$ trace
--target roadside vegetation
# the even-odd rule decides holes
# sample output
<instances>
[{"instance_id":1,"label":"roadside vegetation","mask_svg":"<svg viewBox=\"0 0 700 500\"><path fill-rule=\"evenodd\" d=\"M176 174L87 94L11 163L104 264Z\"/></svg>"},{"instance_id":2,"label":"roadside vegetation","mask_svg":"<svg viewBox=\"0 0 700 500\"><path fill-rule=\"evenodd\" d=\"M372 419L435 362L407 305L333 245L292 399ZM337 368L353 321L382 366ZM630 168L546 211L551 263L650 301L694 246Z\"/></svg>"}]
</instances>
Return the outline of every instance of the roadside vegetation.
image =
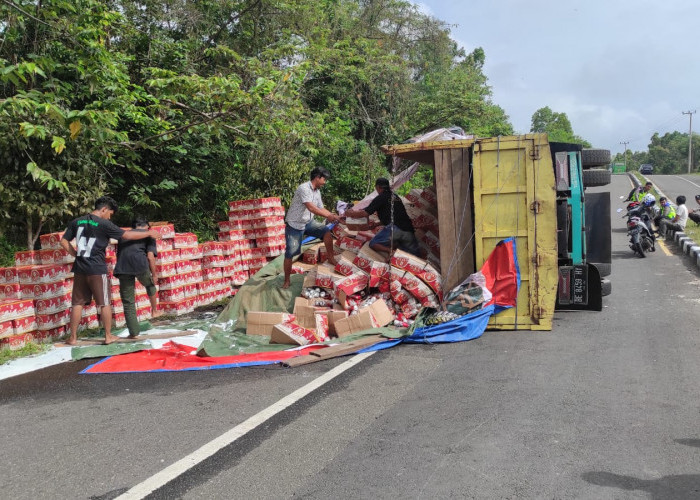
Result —
<instances>
[{"instance_id":1,"label":"roadside vegetation","mask_svg":"<svg viewBox=\"0 0 700 500\"><path fill-rule=\"evenodd\" d=\"M31 342L26 345L16 350L11 350L7 348L0 349L0 366L15 359L43 353L47 351L51 346L51 344L40 344Z\"/></svg>"}]
</instances>

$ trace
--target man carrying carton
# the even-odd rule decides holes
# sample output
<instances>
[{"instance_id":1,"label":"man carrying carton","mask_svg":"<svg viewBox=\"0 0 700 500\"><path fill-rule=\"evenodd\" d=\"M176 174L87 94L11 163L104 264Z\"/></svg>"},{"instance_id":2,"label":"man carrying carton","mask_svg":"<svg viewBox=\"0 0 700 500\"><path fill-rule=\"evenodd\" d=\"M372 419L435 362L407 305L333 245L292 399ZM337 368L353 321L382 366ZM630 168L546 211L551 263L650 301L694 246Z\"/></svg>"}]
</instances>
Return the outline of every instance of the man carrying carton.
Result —
<instances>
[{"instance_id":1,"label":"man carrying carton","mask_svg":"<svg viewBox=\"0 0 700 500\"><path fill-rule=\"evenodd\" d=\"M421 257L421 252L412 223L400 198L391 191L389 180L385 178L378 178L374 184L378 194L364 210L358 209L350 209L345 211L345 216L354 218L367 217L376 212L382 225L386 226L370 240L370 249L390 254L393 249L399 248L414 255Z\"/></svg>"},{"instance_id":2,"label":"man carrying carton","mask_svg":"<svg viewBox=\"0 0 700 500\"><path fill-rule=\"evenodd\" d=\"M105 344L110 344L118 339L111 334L112 312L110 301L110 291L105 254L105 250L111 239L135 240L150 237L160 240L160 234L152 230L140 232L131 230L125 231L110 221L111 216L117 211L118 206L115 200L107 196L96 199L94 210L89 214L77 218L70 222L60 242L62 248L76 259L71 269L74 274L72 294L72 306L70 322L70 335L67 344L74 346L77 342L77 329L81 319L83 307L94 299L105 331ZM74 238L76 241L77 251L70 243Z\"/></svg>"},{"instance_id":3,"label":"man carrying carton","mask_svg":"<svg viewBox=\"0 0 700 500\"><path fill-rule=\"evenodd\" d=\"M325 209L322 200L320 190L325 184L330 175L327 169L320 167L315 167L310 174L310 181L299 185L292 200L285 219L285 240L286 246L284 264L284 282L282 288L288 288L290 284L290 278L293 258L301 252L301 243L305 235L316 237L324 242L327 254L327 259L330 264L336 265L333 255L333 240L330 231L324 224L313 219L314 215L324 217L331 222L335 222L339 220L338 216Z\"/></svg>"}]
</instances>

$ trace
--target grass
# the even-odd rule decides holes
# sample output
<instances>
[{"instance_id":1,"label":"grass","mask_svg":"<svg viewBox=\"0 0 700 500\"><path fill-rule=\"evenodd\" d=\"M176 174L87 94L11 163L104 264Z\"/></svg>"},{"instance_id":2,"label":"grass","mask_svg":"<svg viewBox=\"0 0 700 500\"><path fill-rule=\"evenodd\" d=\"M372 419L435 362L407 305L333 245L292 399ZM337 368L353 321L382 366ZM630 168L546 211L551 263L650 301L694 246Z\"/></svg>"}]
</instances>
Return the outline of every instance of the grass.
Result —
<instances>
[{"instance_id":1,"label":"grass","mask_svg":"<svg viewBox=\"0 0 700 500\"><path fill-rule=\"evenodd\" d=\"M21 358L46 352L51 346L51 344L39 344L31 342L21 348L16 350L11 350L8 348L0 349L0 366L15 359Z\"/></svg>"},{"instance_id":2,"label":"grass","mask_svg":"<svg viewBox=\"0 0 700 500\"><path fill-rule=\"evenodd\" d=\"M689 220L688 219L684 233L696 243L700 242L700 226Z\"/></svg>"}]
</instances>

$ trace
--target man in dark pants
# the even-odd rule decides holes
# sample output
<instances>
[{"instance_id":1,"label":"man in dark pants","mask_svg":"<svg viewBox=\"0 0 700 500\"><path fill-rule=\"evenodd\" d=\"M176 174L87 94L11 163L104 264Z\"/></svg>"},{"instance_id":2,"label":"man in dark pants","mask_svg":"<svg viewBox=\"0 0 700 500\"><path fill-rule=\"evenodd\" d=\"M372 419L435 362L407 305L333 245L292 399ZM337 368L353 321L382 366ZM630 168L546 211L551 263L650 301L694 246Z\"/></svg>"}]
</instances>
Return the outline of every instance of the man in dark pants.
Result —
<instances>
[{"instance_id":1,"label":"man in dark pants","mask_svg":"<svg viewBox=\"0 0 700 500\"><path fill-rule=\"evenodd\" d=\"M345 216L354 218L367 217L376 212L384 228L374 236L369 245L373 250L391 254L392 250L398 248L422 258L423 256L416 237L412 223L400 198L391 191L389 180L385 178L378 178L375 183L375 188L378 194L365 209L350 209L345 212Z\"/></svg>"},{"instance_id":2,"label":"man in dark pants","mask_svg":"<svg viewBox=\"0 0 700 500\"><path fill-rule=\"evenodd\" d=\"M110 238L129 240L141 239L149 237L160 239L160 234L155 231L140 232L123 230L110 221L111 216L117 211L118 206L115 200L108 196L104 196L95 201L95 208L91 213L77 218L70 222L60 242L62 248L75 258L72 268L74 275L72 294L72 306L70 322L70 335L67 344L74 346L77 342L77 329L81 319L83 307L94 299L100 314L100 318L105 331L105 344L110 344L118 339L111 334L112 312L110 301L110 291L105 254ZM76 242L76 250L70 243L74 238Z\"/></svg>"},{"instance_id":3,"label":"man in dark pants","mask_svg":"<svg viewBox=\"0 0 700 500\"><path fill-rule=\"evenodd\" d=\"M120 295L123 304L126 323L129 333L129 338L135 339L140 334L135 302L135 283L136 279L146 288L151 305L152 319L161 315L157 309L157 289L154 283L155 271L155 260L157 253L155 240L150 237L138 240L120 240L117 251L117 263L114 270L114 275L119 279L120 287ZM132 221L133 232L148 232L150 225L145 218L137 216Z\"/></svg>"}]
</instances>

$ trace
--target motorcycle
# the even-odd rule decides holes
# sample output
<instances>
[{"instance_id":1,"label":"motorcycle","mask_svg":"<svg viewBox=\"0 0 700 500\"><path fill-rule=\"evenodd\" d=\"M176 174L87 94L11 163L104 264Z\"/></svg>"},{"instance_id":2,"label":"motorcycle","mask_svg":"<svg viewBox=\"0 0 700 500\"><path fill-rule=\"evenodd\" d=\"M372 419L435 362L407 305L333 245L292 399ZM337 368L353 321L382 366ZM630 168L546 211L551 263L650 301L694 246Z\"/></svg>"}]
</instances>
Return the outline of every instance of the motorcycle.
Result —
<instances>
[{"instance_id":1,"label":"motorcycle","mask_svg":"<svg viewBox=\"0 0 700 500\"><path fill-rule=\"evenodd\" d=\"M646 208L643 204L636 202L632 202L627 205L627 213L622 216L627 218L627 234L629 237L630 247L634 253L643 258L646 257L645 252L655 252L655 238L652 229L653 214L649 212L651 208Z\"/></svg>"}]
</instances>

